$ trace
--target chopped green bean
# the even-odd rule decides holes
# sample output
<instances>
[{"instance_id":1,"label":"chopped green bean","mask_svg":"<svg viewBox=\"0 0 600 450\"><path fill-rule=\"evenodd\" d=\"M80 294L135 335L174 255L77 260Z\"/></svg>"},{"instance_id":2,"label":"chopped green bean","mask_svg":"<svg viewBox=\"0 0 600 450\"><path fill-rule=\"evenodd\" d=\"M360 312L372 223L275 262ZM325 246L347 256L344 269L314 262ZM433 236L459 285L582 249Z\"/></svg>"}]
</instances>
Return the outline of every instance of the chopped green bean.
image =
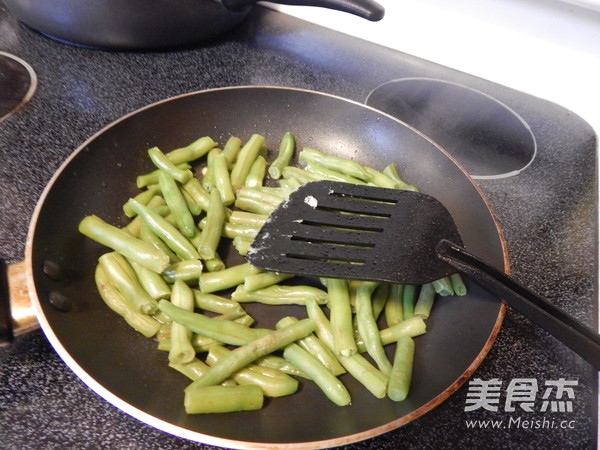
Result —
<instances>
[{"instance_id":1,"label":"chopped green bean","mask_svg":"<svg viewBox=\"0 0 600 450\"><path fill-rule=\"evenodd\" d=\"M195 305L200 309L220 314L225 314L239 311L244 312L242 306L237 302L225 297L214 294L204 293L197 289L194 289Z\"/></svg>"},{"instance_id":2,"label":"chopped green bean","mask_svg":"<svg viewBox=\"0 0 600 450\"><path fill-rule=\"evenodd\" d=\"M195 280L199 279L203 269L203 263L199 260L182 260L171 265L166 268L162 275L168 282L175 282L176 280L187 281Z\"/></svg>"},{"instance_id":3,"label":"chopped green bean","mask_svg":"<svg viewBox=\"0 0 600 450\"><path fill-rule=\"evenodd\" d=\"M421 287L417 301L415 305L414 311L414 315L419 315L426 319L429 317L434 302L435 294L435 290L432 283L424 283Z\"/></svg>"},{"instance_id":4,"label":"chopped green bean","mask_svg":"<svg viewBox=\"0 0 600 450\"><path fill-rule=\"evenodd\" d=\"M236 189L244 185L244 183L252 165L257 157L260 153L265 140L263 136L254 133L238 153L237 159L231 171L231 183L235 190Z\"/></svg>"},{"instance_id":5,"label":"chopped green bean","mask_svg":"<svg viewBox=\"0 0 600 450\"><path fill-rule=\"evenodd\" d=\"M212 163L213 163L213 168L214 186L219 190L223 205L227 206L233 204L235 200L235 194L232 187L229 172L227 166L227 161L225 157L222 153L214 155Z\"/></svg>"},{"instance_id":6,"label":"chopped green bean","mask_svg":"<svg viewBox=\"0 0 600 450\"><path fill-rule=\"evenodd\" d=\"M261 409L263 405L263 393L260 387L252 385L236 386L208 386L198 389L186 390L184 397L184 405L187 414L214 413L219 413L256 410Z\"/></svg>"},{"instance_id":7,"label":"chopped green bean","mask_svg":"<svg viewBox=\"0 0 600 450\"><path fill-rule=\"evenodd\" d=\"M357 352L352 322L352 313L350 303L350 295L347 280L329 278L327 281L328 303L330 311L330 317L331 325L334 335L334 342L335 350L338 355L349 356Z\"/></svg>"},{"instance_id":8,"label":"chopped green bean","mask_svg":"<svg viewBox=\"0 0 600 450\"><path fill-rule=\"evenodd\" d=\"M466 295L467 291L466 285L464 283L460 274L459 273L455 273L449 276L452 284L453 290L457 296L462 296Z\"/></svg>"},{"instance_id":9,"label":"chopped green bean","mask_svg":"<svg viewBox=\"0 0 600 450\"><path fill-rule=\"evenodd\" d=\"M327 303L329 297L328 293L320 289L311 286L299 285L280 285L276 284L259 289L251 291L246 290L243 284L240 284L231 295L232 300L242 303L255 302L272 305L305 305L308 298L314 298L319 304L323 304Z\"/></svg>"},{"instance_id":10,"label":"chopped green bean","mask_svg":"<svg viewBox=\"0 0 600 450\"><path fill-rule=\"evenodd\" d=\"M134 197L139 203L146 205L154 198L157 193L160 193L160 186L156 185L151 185L147 187L147 189L143 191ZM126 216L132 218L137 214L125 203L123 206L123 211Z\"/></svg>"},{"instance_id":11,"label":"chopped green bean","mask_svg":"<svg viewBox=\"0 0 600 450\"><path fill-rule=\"evenodd\" d=\"M383 173L391 179L396 182L399 189L414 191L419 191L416 187L405 182L401 177L399 173L395 164L391 163L383 169Z\"/></svg>"},{"instance_id":12,"label":"chopped green bean","mask_svg":"<svg viewBox=\"0 0 600 450\"><path fill-rule=\"evenodd\" d=\"M141 285L150 296L156 300L160 299L167 298L171 295L171 290L160 274L145 268L132 260L128 260L128 261L135 273Z\"/></svg>"},{"instance_id":13,"label":"chopped green bean","mask_svg":"<svg viewBox=\"0 0 600 450\"><path fill-rule=\"evenodd\" d=\"M415 345L411 337L404 336L398 339L394 360L393 367L388 385L388 397L394 401L401 401L405 400L408 394L412 377L414 354Z\"/></svg>"},{"instance_id":14,"label":"chopped green bean","mask_svg":"<svg viewBox=\"0 0 600 450\"><path fill-rule=\"evenodd\" d=\"M276 272L268 271L260 273L247 276L244 280L243 289L247 291L255 291L261 289L280 283L280 282L294 277L294 274L288 274Z\"/></svg>"},{"instance_id":15,"label":"chopped green bean","mask_svg":"<svg viewBox=\"0 0 600 450\"><path fill-rule=\"evenodd\" d=\"M79 224L79 231L86 236L95 241L118 252L131 260L135 261L147 269L152 270L158 273L162 272L169 264L169 258L164 252L141 240L130 235L116 227L110 225L95 215L91 215L83 218Z\"/></svg>"},{"instance_id":16,"label":"chopped green bean","mask_svg":"<svg viewBox=\"0 0 600 450\"><path fill-rule=\"evenodd\" d=\"M159 331L161 324L148 315L140 313L110 282L101 266L97 265L95 273L95 281L99 292L102 298L109 308L124 318L127 324L137 331L147 337L155 336Z\"/></svg>"},{"instance_id":17,"label":"chopped green bean","mask_svg":"<svg viewBox=\"0 0 600 450\"><path fill-rule=\"evenodd\" d=\"M170 174L174 179L183 184L193 177L193 173L188 169L181 169L174 164L164 153L162 153L158 147L153 147L148 150L148 154L151 160L157 168Z\"/></svg>"},{"instance_id":18,"label":"chopped green bean","mask_svg":"<svg viewBox=\"0 0 600 450\"><path fill-rule=\"evenodd\" d=\"M447 296L454 295L454 291L452 285L452 283L449 276L448 277L444 277L440 279L432 281L432 285L436 293L442 296Z\"/></svg>"},{"instance_id":19,"label":"chopped green bean","mask_svg":"<svg viewBox=\"0 0 600 450\"><path fill-rule=\"evenodd\" d=\"M329 169L346 174L364 181L370 181L370 176L366 169L360 164L352 160L331 155L327 155L315 149L309 148L304 148L299 154L299 160L306 163L317 163Z\"/></svg>"},{"instance_id":20,"label":"chopped green bean","mask_svg":"<svg viewBox=\"0 0 600 450\"><path fill-rule=\"evenodd\" d=\"M416 298L417 286L413 285L405 285L403 292L403 319L405 320L411 318L414 314L414 309Z\"/></svg>"},{"instance_id":21,"label":"chopped green bean","mask_svg":"<svg viewBox=\"0 0 600 450\"><path fill-rule=\"evenodd\" d=\"M180 190L173 177L168 172L161 172L159 175L159 185L167 204L175 217L178 228L183 234L189 238L194 237L196 229L194 219Z\"/></svg>"},{"instance_id":22,"label":"chopped green bean","mask_svg":"<svg viewBox=\"0 0 600 450\"><path fill-rule=\"evenodd\" d=\"M403 307L402 298L404 289L404 285L395 283L391 285L390 292L386 303L385 310L385 316L387 325L390 326L394 325L400 322L404 319L403 314Z\"/></svg>"},{"instance_id":23,"label":"chopped green bean","mask_svg":"<svg viewBox=\"0 0 600 450\"><path fill-rule=\"evenodd\" d=\"M258 155L255 160L253 164L252 164L244 182L244 186L251 188L262 186L267 169L267 164L266 160L262 155Z\"/></svg>"},{"instance_id":24,"label":"chopped green bean","mask_svg":"<svg viewBox=\"0 0 600 450\"><path fill-rule=\"evenodd\" d=\"M221 271L215 272L206 272L201 275L200 280L200 290L204 293L210 293L227 289L234 287L243 282L246 276L262 272L263 271L247 263L243 263L238 265L229 267Z\"/></svg>"},{"instance_id":25,"label":"chopped green bean","mask_svg":"<svg viewBox=\"0 0 600 450\"><path fill-rule=\"evenodd\" d=\"M273 179L278 179L282 177L283 168L289 165L295 151L295 138L293 134L289 132L286 132L280 142L279 150L276 158L269 167L268 172Z\"/></svg>"},{"instance_id":26,"label":"chopped green bean","mask_svg":"<svg viewBox=\"0 0 600 450\"><path fill-rule=\"evenodd\" d=\"M137 176L136 181L136 186L141 189L147 186L152 185L158 184L158 176L162 169L155 169L154 171L141 175ZM187 163L176 164L176 168L183 171L191 169L191 165Z\"/></svg>"},{"instance_id":27,"label":"chopped green bean","mask_svg":"<svg viewBox=\"0 0 600 450\"><path fill-rule=\"evenodd\" d=\"M206 218L206 225L202 231L200 237L200 241L198 245L198 252L201 258L206 259L211 259L215 257L218 245L220 241L222 230L225 220L225 211L220 194L218 190L213 190L210 194L210 200L209 207Z\"/></svg>"},{"instance_id":28,"label":"chopped green bean","mask_svg":"<svg viewBox=\"0 0 600 450\"><path fill-rule=\"evenodd\" d=\"M238 137L232 136L227 141L223 148L222 154L226 157L227 165L228 169L233 168L234 163L241 148L243 144L242 140Z\"/></svg>"},{"instance_id":29,"label":"chopped green bean","mask_svg":"<svg viewBox=\"0 0 600 450\"><path fill-rule=\"evenodd\" d=\"M194 161L204 156L213 148L218 144L211 138L206 136L196 140L184 147L178 148L171 151L166 154L170 161L177 164Z\"/></svg>"},{"instance_id":30,"label":"chopped green bean","mask_svg":"<svg viewBox=\"0 0 600 450\"><path fill-rule=\"evenodd\" d=\"M172 363L179 363L179 364L191 362L195 356L195 351L191 343L192 331L178 323L171 323L171 348L169 352L169 361ZM173 305L190 312L193 312L194 300L192 290L181 280L175 280L172 291L171 301Z\"/></svg>"}]
</instances>

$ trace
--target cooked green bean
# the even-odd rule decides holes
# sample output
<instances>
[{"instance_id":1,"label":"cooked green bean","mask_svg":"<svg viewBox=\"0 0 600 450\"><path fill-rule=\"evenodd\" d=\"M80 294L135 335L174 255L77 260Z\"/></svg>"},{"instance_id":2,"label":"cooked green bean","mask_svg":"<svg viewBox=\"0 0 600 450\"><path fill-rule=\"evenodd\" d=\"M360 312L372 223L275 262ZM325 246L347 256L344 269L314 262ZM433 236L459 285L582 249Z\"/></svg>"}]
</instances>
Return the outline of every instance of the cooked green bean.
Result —
<instances>
[{"instance_id":1,"label":"cooked green bean","mask_svg":"<svg viewBox=\"0 0 600 450\"><path fill-rule=\"evenodd\" d=\"M391 163L383 169L383 173L391 179L395 181L399 189L414 191L419 191L416 187L405 182L401 177L399 173L395 164Z\"/></svg>"},{"instance_id":2,"label":"cooked green bean","mask_svg":"<svg viewBox=\"0 0 600 450\"><path fill-rule=\"evenodd\" d=\"M426 325L422 316L414 316L409 319L404 320L390 327L386 328L380 330L381 341L384 346L396 342L400 336L416 337L426 333ZM359 352L362 353L366 352L365 344L360 338L357 342L357 347Z\"/></svg>"},{"instance_id":3,"label":"cooked green bean","mask_svg":"<svg viewBox=\"0 0 600 450\"><path fill-rule=\"evenodd\" d=\"M299 160L306 163L317 163L329 169L346 174L364 181L370 181L370 176L366 169L360 164L352 160L331 155L327 155L315 149L309 148L304 148L299 154Z\"/></svg>"},{"instance_id":4,"label":"cooked green bean","mask_svg":"<svg viewBox=\"0 0 600 450\"><path fill-rule=\"evenodd\" d=\"M178 148L168 152L166 155L169 159L169 160L175 164L194 161L204 156L213 148L218 144L211 138L206 136L196 140L184 147Z\"/></svg>"},{"instance_id":5,"label":"cooked green bean","mask_svg":"<svg viewBox=\"0 0 600 450\"><path fill-rule=\"evenodd\" d=\"M414 314L414 309L416 298L417 286L413 285L405 285L403 292L403 319L405 320L411 318Z\"/></svg>"},{"instance_id":6,"label":"cooked green bean","mask_svg":"<svg viewBox=\"0 0 600 450\"><path fill-rule=\"evenodd\" d=\"M429 316L434 302L435 294L435 290L432 283L427 283L422 285L415 305L414 311L414 315L418 315L423 317L426 320Z\"/></svg>"},{"instance_id":7,"label":"cooked green bean","mask_svg":"<svg viewBox=\"0 0 600 450\"><path fill-rule=\"evenodd\" d=\"M442 296L447 296L454 295L454 291L452 285L452 283L449 276L438 279L431 282L434 289L436 293Z\"/></svg>"},{"instance_id":8,"label":"cooked green bean","mask_svg":"<svg viewBox=\"0 0 600 450\"><path fill-rule=\"evenodd\" d=\"M262 155L258 155L255 160L253 164L252 164L244 182L244 186L251 188L262 186L267 169L267 161Z\"/></svg>"},{"instance_id":9,"label":"cooked green bean","mask_svg":"<svg viewBox=\"0 0 600 450\"><path fill-rule=\"evenodd\" d=\"M288 166L283 169L282 174L283 178L293 178L302 184L312 181L316 181L322 178L316 174L308 172L307 170L293 166Z\"/></svg>"},{"instance_id":10,"label":"cooked green bean","mask_svg":"<svg viewBox=\"0 0 600 450\"><path fill-rule=\"evenodd\" d=\"M398 339L394 358L393 367L388 385L388 397L394 401L401 401L405 400L408 394L412 377L414 354L415 345L411 337L404 336Z\"/></svg>"},{"instance_id":11,"label":"cooked green bean","mask_svg":"<svg viewBox=\"0 0 600 450\"><path fill-rule=\"evenodd\" d=\"M244 185L244 183L252 165L257 157L260 153L265 140L263 136L254 133L247 142L243 146L238 153L236 161L231 171L231 183L235 190L236 189Z\"/></svg>"},{"instance_id":12,"label":"cooked green bean","mask_svg":"<svg viewBox=\"0 0 600 450\"><path fill-rule=\"evenodd\" d=\"M385 316L387 325L390 326L394 325L400 322L404 319L403 312L403 307L402 298L404 289L404 285L395 283L392 283L387 301L385 307Z\"/></svg>"},{"instance_id":13,"label":"cooked green bean","mask_svg":"<svg viewBox=\"0 0 600 450\"><path fill-rule=\"evenodd\" d=\"M139 238L144 241L148 243L167 254L169 258L170 264L181 260L157 235L153 232L147 224L143 222L139 216L137 216L140 220L140 227Z\"/></svg>"},{"instance_id":14,"label":"cooked green bean","mask_svg":"<svg viewBox=\"0 0 600 450\"><path fill-rule=\"evenodd\" d=\"M228 219L228 222L235 225L246 225L254 227L262 227L266 221L269 215L253 213L245 211L240 211L236 210L231 213Z\"/></svg>"},{"instance_id":15,"label":"cooked green bean","mask_svg":"<svg viewBox=\"0 0 600 450\"><path fill-rule=\"evenodd\" d=\"M375 290L372 296L372 302L373 318L377 321L380 315L384 310L388 299L391 288L390 287L390 283L381 283Z\"/></svg>"},{"instance_id":16,"label":"cooked green bean","mask_svg":"<svg viewBox=\"0 0 600 450\"><path fill-rule=\"evenodd\" d=\"M222 150L217 148L214 148L208 153L206 166L203 168L202 175L202 185L204 189L209 193L215 185L214 160L216 155L220 154Z\"/></svg>"},{"instance_id":17,"label":"cooked green bean","mask_svg":"<svg viewBox=\"0 0 600 450\"><path fill-rule=\"evenodd\" d=\"M193 360L195 356L195 351L191 343L192 331L178 323L171 323L171 348L169 352L169 361L172 363L187 363ZM192 313L194 305L194 299L192 291L182 280L175 280L172 291L171 302L175 306Z\"/></svg>"},{"instance_id":18,"label":"cooked green bean","mask_svg":"<svg viewBox=\"0 0 600 450\"><path fill-rule=\"evenodd\" d=\"M232 239L236 237L246 238L252 240L258 233L261 227L254 225L250 225L234 224L229 222L225 222L221 228L220 232L220 236ZM201 230L207 229L207 218L205 217L199 222L199 226Z\"/></svg>"},{"instance_id":19,"label":"cooked green bean","mask_svg":"<svg viewBox=\"0 0 600 450\"><path fill-rule=\"evenodd\" d=\"M260 387L252 385L222 386L208 386L198 389L186 390L184 397L184 405L187 414L236 412L261 409L263 405L263 393Z\"/></svg>"},{"instance_id":20,"label":"cooked green bean","mask_svg":"<svg viewBox=\"0 0 600 450\"><path fill-rule=\"evenodd\" d=\"M140 204L133 199L129 199L128 203L144 221L149 227L176 255L185 260L199 259L198 251L194 247L179 231L164 218L145 206Z\"/></svg>"},{"instance_id":21,"label":"cooked green bean","mask_svg":"<svg viewBox=\"0 0 600 450\"><path fill-rule=\"evenodd\" d=\"M329 168L322 165L317 162L312 162L307 164L305 168L306 171L317 176L321 179L344 182L354 184L359 184L363 185L367 183L359 179L338 171Z\"/></svg>"},{"instance_id":22,"label":"cooked green bean","mask_svg":"<svg viewBox=\"0 0 600 450\"><path fill-rule=\"evenodd\" d=\"M147 186L152 185L158 184L158 176L162 169L155 169L154 171L141 175L136 176L136 186L141 189ZM191 165L187 163L176 164L176 168L183 171L191 169Z\"/></svg>"},{"instance_id":23,"label":"cooked green bean","mask_svg":"<svg viewBox=\"0 0 600 450\"><path fill-rule=\"evenodd\" d=\"M266 397L280 397L290 395L296 392L298 388L298 381L286 374L277 370L250 363L232 374L231 378L240 385L256 385L260 387ZM215 364L222 358L231 353L232 351L220 345L214 345L209 350L206 361L211 367Z\"/></svg>"},{"instance_id":24,"label":"cooked green bean","mask_svg":"<svg viewBox=\"0 0 600 450\"><path fill-rule=\"evenodd\" d=\"M181 169L174 164L158 147L153 147L148 150L148 154L151 160L157 168L170 174L174 179L183 184L193 177L193 173L188 169Z\"/></svg>"},{"instance_id":25,"label":"cooked green bean","mask_svg":"<svg viewBox=\"0 0 600 450\"><path fill-rule=\"evenodd\" d=\"M237 348L227 355L222 358L200 379L195 381L186 388L186 391L193 390L201 387L214 385L219 383L226 379L241 368L261 357L283 348L295 341L311 333L315 330L315 323L310 319L305 319L270 333Z\"/></svg>"},{"instance_id":26,"label":"cooked green bean","mask_svg":"<svg viewBox=\"0 0 600 450\"><path fill-rule=\"evenodd\" d=\"M288 361L282 357L271 354L270 355L266 355L256 360L255 363L260 366L275 369L287 374L304 378L309 378L309 376L294 366Z\"/></svg>"},{"instance_id":27,"label":"cooked green bean","mask_svg":"<svg viewBox=\"0 0 600 450\"><path fill-rule=\"evenodd\" d=\"M363 166L369 175L369 182L377 186L385 188L398 188L398 184L393 180L388 177L384 174L372 168L367 166Z\"/></svg>"},{"instance_id":28,"label":"cooked green bean","mask_svg":"<svg viewBox=\"0 0 600 450\"><path fill-rule=\"evenodd\" d=\"M83 218L79 224L78 230L86 236L95 241L118 252L128 258L135 261L147 269L152 270L158 273L162 272L169 264L169 257L163 252L140 239L134 237L116 227L111 225L94 215L90 215Z\"/></svg>"},{"instance_id":29,"label":"cooked green bean","mask_svg":"<svg viewBox=\"0 0 600 450\"><path fill-rule=\"evenodd\" d=\"M160 328L161 324L148 315L141 313L112 285L101 266L97 265L95 273L95 281L99 292L103 300L111 310L123 317L127 324L137 331L147 337L151 337L157 334Z\"/></svg>"},{"instance_id":30,"label":"cooked green bean","mask_svg":"<svg viewBox=\"0 0 600 450\"><path fill-rule=\"evenodd\" d=\"M327 281L328 303L330 311L330 317L331 325L334 335L334 344L335 350L338 355L349 356L357 352L352 322L352 314L347 280L329 278Z\"/></svg>"},{"instance_id":31,"label":"cooked green bean","mask_svg":"<svg viewBox=\"0 0 600 450\"><path fill-rule=\"evenodd\" d=\"M166 202L175 217L178 228L183 234L189 238L194 237L196 229L194 219L180 190L174 178L168 172L161 172L159 175L159 185Z\"/></svg>"},{"instance_id":32,"label":"cooked green bean","mask_svg":"<svg viewBox=\"0 0 600 450\"><path fill-rule=\"evenodd\" d=\"M371 295L378 285L378 282L363 282L357 290L356 301L356 311L358 330L365 343L368 354L372 357L380 370L387 375L391 373L392 366L385 353L381 339L380 333L373 315Z\"/></svg>"},{"instance_id":33,"label":"cooked green bean","mask_svg":"<svg viewBox=\"0 0 600 450\"><path fill-rule=\"evenodd\" d=\"M175 282L176 280L187 281L195 280L199 279L203 269L203 263L199 260L182 260L168 266L162 274L165 280L171 282Z\"/></svg>"},{"instance_id":34,"label":"cooked green bean","mask_svg":"<svg viewBox=\"0 0 600 450\"><path fill-rule=\"evenodd\" d=\"M149 295L156 300L160 299L167 298L171 295L171 290L160 274L145 268L132 260L128 260L128 261L135 273L140 284Z\"/></svg>"},{"instance_id":35,"label":"cooked green bean","mask_svg":"<svg viewBox=\"0 0 600 450\"><path fill-rule=\"evenodd\" d=\"M201 183L197 178L193 177L184 184L182 186L183 190L192 198L192 200L204 210L208 210L209 204L210 199L209 194L203 187Z\"/></svg>"},{"instance_id":36,"label":"cooked green bean","mask_svg":"<svg viewBox=\"0 0 600 450\"><path fill-rule=\"evenodd\" d=\"M99 262L107 278L114 287L140 312L146 314L154 314L157 310L157 301L150 296L139 283L133 270L125 258L120 254L116 252L110 252L100 256Z\"/></svg>"},{"instance_id":37,"label":"cooked green bean","mask_svg":"<svg viewBox=\"0 0 600 450\"><path fill-rule=\"evenodd\" d=\"M283 136L280 142L279 149L276 159L270 164L268 171L269 175L274 179L279 179L282 175L283 168L289 165L295 151L295 138L293 134L287 131Z\"/></svg>"},{"instance_id":38,"label":"cooked green bean","mask_svg":"<svg viewBox=\"0 0 600 450\"><path fill-rule=\"evenodd\" d=\"M229 170L231 170L237 158L237 156L243 145L243 141L238 137L233 136L228 139L223 148L222 154L225 156L227 162L227 166Z\"/></svg>"},{"instance_id":39,"label":"cooked green bean","mask_svg":"<svg viewBox=\"0 0 600 450\"><path fill-rule=\"evenodd\" d=\"M252 240L250 239L245 238L237 236L238 237L234 237L232 243L234 247L241 256L243 256L247 255L249 249L252 243Z\"/></svg>"},{"instance_id":40,"label":"cooked green bean","mask_svg":"<svg viewBox=\"0 0 600 450\"><path fill-rule=\"evenodd\" d=\"M226 266L224 262L221 258L218 253L214 253L216 254L212 257L214 258L206 259L204 261L207 272L215 272L223 270L227 267Z\"/></svg>"},{"instance_id":41,"label":"cooked green bean","mask_svg":"<svg viewBox=\"0 0 600 450\"><path fill-rule=\"evenodd\" d=\"M314 298L319 304L323 304L327 303L329 296L325 291L311 286L299 285L280 285L276 284L259 289L251 291L246 290L243 284L240 284L231 295L232 300L242 303L255 302L272 305L305 305L306 298Z\"/></svg>"},{"instance_id":42,"label":"cooked green bean","mask_svg":"<svg viewBox=\"0 0 600 450\"><path fill-rule=\"evenodd\" d=\"M248 276L244 279L243 289L249 292L254 291L265 288L280 283L280 282L294 277L294 274L290 274L268 271Z\"/></svg>"},{"instance_id":43,"label":"cooked green bean","mask_svg":"<svg viewBox=\"0 0 600 450\"><path fill-rule=\"evenodd\" d=\"M194 289L195 305L200 309L220 314L225 314L238 311L244 312L242 306L237 302L225 297L214 294L204 293L197 289Z\"/></svg>"},{"instance_id":44,"label":"cooked green bean","mask_svg":"<svg viewBox=\"0 0 600 450\"><path fill-rule=\"evenodd\" d=\"M198 247L198 252L201 258L206 259L211 259L215 257L218 245L220 241L222 230L225 220L225 211L219 191L215 189L210 192L210 202L206 217L206 225L202 230Z\"/></svg>"},{"instance_id":45,"label":"cooked green bean","mask_svg":"<svg viewBox=\"0 0 600 450\"><path fill-rule=\"evenodd\" d=\"M139 203L146 205L154 198L156 194L160 193L160 186L156 185L151 185L147 187L147 189L143 191L134 197ZM129 218L133 218L136 214L126 203L123 206L123 211L125 215Z\"/></svg>"},{"instance_id":46,"label":"cooked green bean","mask_svg":"<svg viewBox=\"0 0 600 450\"><path fill-rule=\"evenodd\" d=\"M235 200L235 194L232 186L225 156L221 153L214 155L212 170L213 168L214 185L220 193L223 205L227 206L233 204Z\"/></svg>"},{"instance_id":47,"label":"cooked green bean","mask_svg":"<svg viewBox=\"0 0 600 450\"><path fill-rule=\"evenodd\" d=\"M263 271L247 263L243 263L238 265L229 267L221 271L215 272L206 272L201 275L200 280L200 290L204 293L210 293L231 288L243 283L244 279L246 276L262 272Z\"/></svg>"},{"instance_id":48,"label":"cooked green bean","mask_svg":"<svg viewBox=\"0 0 600 450\"><path fill-rule=\"evenodd\" d=\"M221 320L205 316L201 314L190 312L176 306L166 300L159 300L158 305L159 309L169 316L173 321L181 324L198 334L209 337L223 343L233 345L244 345L260 337L270 333L272 331L265 329L251 328L232 321Z\"/></svg>"},{"instance_id":49,"label":"cooked green bean","mask_svg":"<svg viewBox=\"0 0 600 450\"><path fill-rule=\"evenodd\" d=\"M295 342L302 348L317 359L332 375L340 375L346 372L344 368L330 349L318 338L313 333ZM277 324L277 327L286 326L299 320L299 319L290 316L282 318Z\"/></svg>"},{"instance_id":50,"label":"cooked green bean","mask_svg":"<svg viewBox=\"0 0 600 450\"><path fill-rule=\"evenodd\" d=\"M462 296L466 295L467 291L466 285L464 283L460 274L459 273L455 273L449 276L452 284L453 290L457 296Z\"/></svg>"}]
</instances>

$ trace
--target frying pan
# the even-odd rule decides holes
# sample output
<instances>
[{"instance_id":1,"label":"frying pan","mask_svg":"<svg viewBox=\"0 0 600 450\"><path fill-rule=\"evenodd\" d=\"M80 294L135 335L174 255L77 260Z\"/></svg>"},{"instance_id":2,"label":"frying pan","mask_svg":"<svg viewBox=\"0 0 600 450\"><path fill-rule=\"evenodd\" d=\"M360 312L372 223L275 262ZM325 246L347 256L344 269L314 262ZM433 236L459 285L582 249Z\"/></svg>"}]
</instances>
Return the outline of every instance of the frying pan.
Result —
<instances>
[{"instance_id":1,"label":"frying pan","mask_svg":"<svg viewBox=\"0 0 600 450\"><path fill-rule=\"evenodd\" d=\"M293 131L300 146L309 146L380 168L394 161L408 182L440 200L452 214L468 248L502 270L508 269L504 240L497 221L482 193L461 167L437 144L397 119L353 101L313 91L272 87L235 87L186 94L145 107L105 127L72 154L52 178L35 209L27 239L25 263L28 289L39 321L49 341L66 363L91 389L118 408L156 428L187 439L225 447L244 448L324 448L354 442L387 432L421 416L450 396L474 371L488 352L498 332L505 310L501 302L474 285L468 285L469 293L463 297L440 298L428 323L428 332L416 339L416 356L411 394L404 402L376 399L347 375L341 376L352 395L352 406L336 407L311 383L303 383L298 394L269 401L262 411L214 415L185 415L182 404L183 391L189 380L167 367L167 354L156 350L156 343L136 333L105 306L94 288L93 275L96 260L107 249L79 234L76 227L83 216L93 213L116 225L126 224L120 206L136 192L134 176L152 169L146 151L151 145L166 150L182 146L205 134L222 143L232 134L247 139L252 133L262 133L269 148L275 148L284 132ZM272 307L250 304L246 308L260 327L271 327L284 315L306 316L301 307ZM241 262L231 253L224 258L229 263Z\"/></svg>"},{"instance_id":2,"label":"frying pan","mask_svg":"<svg viewBox=\"0 0 600 450\"><path fill-rule=\"evenodd\" d=\"M61 41L88 47L124 49L155 49L194 44L214 37L238 25L249 13L257 0L77 0L42 0L33 2L29 0L5 0L6 5L20 21L42 33ZM373 0L274 0L275 3L323 7L350 13L374 21L380 20L384 14L384 8Z\"/></svg>"}]
</instances>

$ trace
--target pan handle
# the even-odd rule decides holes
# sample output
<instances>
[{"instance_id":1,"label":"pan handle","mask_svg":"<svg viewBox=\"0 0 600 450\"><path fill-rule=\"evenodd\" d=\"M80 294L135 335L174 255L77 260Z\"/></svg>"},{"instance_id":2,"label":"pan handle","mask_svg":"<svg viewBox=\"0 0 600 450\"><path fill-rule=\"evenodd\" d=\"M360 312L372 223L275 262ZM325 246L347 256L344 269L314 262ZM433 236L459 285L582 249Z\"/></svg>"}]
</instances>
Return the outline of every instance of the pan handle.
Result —
<instances>
[{"instance_id":1,"label":"pan handle","mask_svg":"<svg viewBox=\"0 0 600 450\"><path fill-rule=\"evenodd\" d=\"M27 280L26 265L24 261L8 264L4 260L0 258L0 346L7 345L13 341L15 336L18 336L39 327L38 323L27 287Z\"/></svg>"},{"instance_id":2,"label":"pan handle","mask_svg":"<svg viewBox=\"0 0 600 450\"><path fill-rule=\"evenodd\" d=\"M469 253L463 248L446 240L441 240L436 249L440 258L471 278L483 287L500 298L511 307L517 310L534 323L540 326L569 347L596 368L600 370L600 335L534 292L526 288L504 273L494 268L484 261Z\"/></svg>"},{"instance_id":3,"label":"pan handle","mask_svg":"<svg viewBox=\"0 0 600 450\"><path fill-rule=\"evenodd\" d=\"M314 6L327 8L349 13L373 21L379 21L384 17L385 9L379 4L373 0L270 0L272 3L301 6ZM227 8L233 11L241 10L258 2L260 0L222 0L223 5Z\"/></svg>"}]
</instances>

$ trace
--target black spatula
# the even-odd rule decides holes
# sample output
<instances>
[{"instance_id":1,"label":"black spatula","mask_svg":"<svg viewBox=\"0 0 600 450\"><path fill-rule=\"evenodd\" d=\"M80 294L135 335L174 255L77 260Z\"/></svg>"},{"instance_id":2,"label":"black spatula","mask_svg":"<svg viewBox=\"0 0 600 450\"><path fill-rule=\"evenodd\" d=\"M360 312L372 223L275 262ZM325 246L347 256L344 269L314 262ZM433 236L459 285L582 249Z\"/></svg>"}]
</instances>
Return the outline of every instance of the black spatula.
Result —
<instances>
[{"instance_id":1,"label":"black spatula","mask_svg":"<svg viewBox=\"0 0 600 450\"><path fill-rule=\"evenodd\" d=\"M566 344L600 370L600 335L484 261L466 251L454 221L444 206L433 197L416 192L326 181L319 181L306 184L296 190L272 214L255 239L246 258L251 264L267 270L324 277L382 281L407 284L420 284L442 278L456 272L462 272Z\"/></svg>"}]
</instances>

